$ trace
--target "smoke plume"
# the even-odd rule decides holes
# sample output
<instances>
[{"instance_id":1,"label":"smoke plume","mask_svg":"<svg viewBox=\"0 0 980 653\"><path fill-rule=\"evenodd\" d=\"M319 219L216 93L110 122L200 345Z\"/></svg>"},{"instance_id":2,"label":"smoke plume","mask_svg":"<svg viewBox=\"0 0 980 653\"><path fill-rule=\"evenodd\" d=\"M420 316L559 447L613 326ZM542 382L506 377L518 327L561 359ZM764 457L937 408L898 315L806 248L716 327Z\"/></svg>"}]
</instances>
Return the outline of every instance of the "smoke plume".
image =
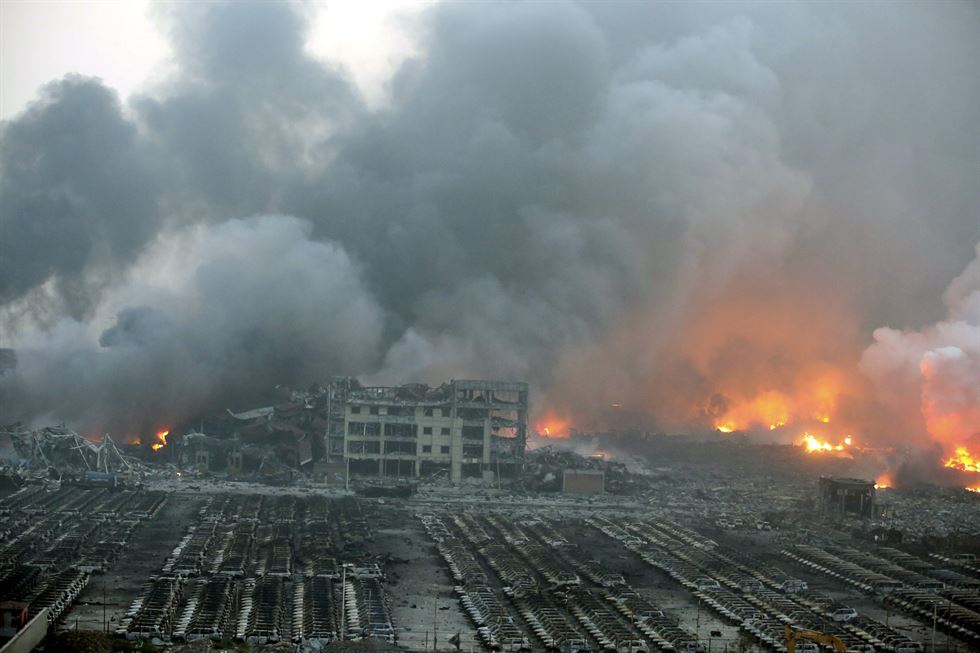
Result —
<instances>
[{"instance_id":1,"label":"smoke plume","mask_svg":"<svg viewBox=\"0 0 980 653\"><path fill-rule=\"evenodd\" d=\"M615 425L621 410L662 428L769 429L787 439L809 424L873 443L929 442L956 420L973 420L976 350L952 333L979 300L951 301L948 322L939 296L970 258L978 241L975 124L980 114L978 8L969 4L854 5L698 3L441 3L427 9L415 28L419 54L401 64L380 107L368 106L345 69L309 58L304 48L307 27L301 6L285 3L177 4L166 17L176 73L152 89L123 99L96 79L70 77L52 82L0 132L0 322L3 346L17 349L17 367L0 376L2 419L64 420L87 432L132 432L249 402L277 383L301 385L335 374L356 374L371 382L441 381L451 377L517 377L534 383L536 407L586 428ZM896 374L903 380L902 396L877 393L875 384Z\"/></svg>"},{"instance_id":2,"label":"smoke plume","mask_svg":"<svg viewBox=\"0 0 980 653\"><path fill-rule=\"evenodd\" d=\"M975 472L980 458L980 245L976 257L951 284L944 294L948 318L920 330L901 330L885 327L874 330L874 342L864 353L860 362L861 370L873 379L880 393L880 399L891 411L920 426L919 431L940 447L949 468Z\"/></svg>"}]
</instances>

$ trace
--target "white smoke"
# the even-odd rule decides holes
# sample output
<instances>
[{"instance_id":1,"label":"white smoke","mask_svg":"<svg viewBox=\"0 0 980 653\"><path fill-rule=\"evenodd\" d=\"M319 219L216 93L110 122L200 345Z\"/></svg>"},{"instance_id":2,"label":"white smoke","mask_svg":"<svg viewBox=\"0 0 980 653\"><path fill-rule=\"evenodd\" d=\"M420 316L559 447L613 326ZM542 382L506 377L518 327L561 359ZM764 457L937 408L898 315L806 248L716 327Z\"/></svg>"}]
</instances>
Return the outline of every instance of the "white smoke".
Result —
<instances>
[{"instance_id":1,"label":"white smoke","mask_svg":"<svg viewBox=\"0 0 980 653\"><path fill-rule=\"evenodd\" d=\"M980 457L980 363L980 245L977 245L977 257L949 286L944 296L948 312L947 319L919 330L902 330L885 327L874 330L874 343L863 354L860 364L862 371L873 380L880 399L899 411L903 410L923 426L923 430L933 441L941 444L948 454L957 447L966 447L972 450L974 456ZM913 414L917 408L922 417Z\"/></svg>"},{"instance_id":2,"label":"white smoke","mask_svg":"<svg viewBox=\"0 0 980 653\"><path fill-rule=\"evenodd\" d=\"M322 377L324 369L353 374L371 363L380 342L383 312L363 286L360 269L337 243L310 240L311 224L289 216L264 216L209 225L199 225L161 235L130 270L123 281L104 294L91 320L84 323L67 317L48 330L23 335L18 343L16 368L8 373L9 401L24 408L39 421L69 421L92 436L105 431L122 436L145 433L220 405L237 406L264 395L275 382Z\"/></svg>"}]
</instances>

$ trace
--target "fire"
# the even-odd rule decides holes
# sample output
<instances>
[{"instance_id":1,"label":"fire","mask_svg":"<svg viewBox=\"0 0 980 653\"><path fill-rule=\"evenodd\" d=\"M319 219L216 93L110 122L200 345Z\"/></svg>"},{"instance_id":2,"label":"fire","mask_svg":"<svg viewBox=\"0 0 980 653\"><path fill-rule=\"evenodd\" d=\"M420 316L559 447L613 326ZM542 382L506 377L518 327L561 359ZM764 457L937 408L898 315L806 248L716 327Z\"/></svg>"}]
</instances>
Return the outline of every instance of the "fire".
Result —
<instances>
[{"instance_id":1,"label":"fire","mask_svg":"<svg viewBox=\"0 0 980 653\"><path fill-rule=\"evenodd\" d=\"M890 475L886 473L876 478L875 483L875 489L888 489L893 487L893 482Z\"/></svg>"},{"instance_id":2,"label":"fire","mask_svg":"<svg viewBox=\"0 0 980 653\"><path fill-rule=\"evenodd\" d=\"M535 428L538 434L545 437L554 437L561 438L568 437L569 433L570 424L569 420L556 417L551 415L536 423Z\"/></svg>"},{"instance_id":3,"label":"fire","mask_svg":"<svg viewBox=\"0 0 980 653\"><path fill-rule=\"evenodd\" d=\"M728 433L738 430L744 430L751 427L764 425L773 430L787 423L791 416L791 402L789 397L779 391L768 391L758 396L751 401L743 404L738 404L728 410L724 416L715 422L715 428L724 433Z\"/></svg>"},{"instance_id":4,"label":"fire","mask_svg":"<svg viewBox=\"0 0 980 653\"><path fill-rule=\"evenodd\" d=\"M978 487L969 487L963 488L966 490L970 492L976 493L980 493L980 486L976 486Z\"/></svg>"},{"instance_id":5,"label":"fire","mask_svg":"<svg viewBox=\"0 0 980 653\"><path fill-rule=\"evenodd\" d=\"M164 447L167 443L167 437L171 431L167 430L163 430L156 433L156 437L158 441L151 445L152 451L157 451Z\"/></svg>"},{"instance_id":6,"label":"fire","mask_svg":"<svg viewBox=\"0 0 980 653\"><path fill-rule=\"evenodd\" d=\"M725 433L736 431L768 428L771 432L788 425L804 426L815 423L828 424L833 420L840 396L848 389L848 382L836 371L824 369L814 372L812 376L800 381L786 390L769 389L741 397L733 397L725 393L722 412L713 412L715 419L713 424L716 429Z\"/></svg>"},{"instance_id":7,"label":"fire","mask_svg":"<svg viewBox=\"0 0 980 653\"><path fill-rule=\"evenodd\" d=\"M853 438L847 435L841 443L834 445L827 440L822 441L807 432L805 432L801 440L800 445L805 446L807 453L820 452L840 452L844 451L853 444Z\"/></svg>"},{"instance_id":8,"label":"fire","mask_svg":"<svg viewBox=\"0 0 980 653\"><path fill-rule=\"evenodd\" d=\"M973 457L965 447L959 447L955 449L955 454L946 460L945 467L968 472L980 472L980 460Z\"/></svg>"}]
</instances>

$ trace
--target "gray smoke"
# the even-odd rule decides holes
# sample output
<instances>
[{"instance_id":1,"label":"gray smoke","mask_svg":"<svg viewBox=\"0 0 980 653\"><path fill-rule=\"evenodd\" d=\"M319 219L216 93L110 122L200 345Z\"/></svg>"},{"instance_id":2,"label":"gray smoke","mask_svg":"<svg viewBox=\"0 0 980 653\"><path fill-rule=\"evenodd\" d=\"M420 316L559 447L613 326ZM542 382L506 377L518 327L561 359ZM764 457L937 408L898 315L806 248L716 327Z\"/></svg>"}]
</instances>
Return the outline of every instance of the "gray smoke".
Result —
<instances>
[{"instance_id":1,"label":"gray smoke","mask_svg":"<svg viewBox=\"0 0 980 653\"><path fill-rule=\"evenodd\" d=\"M25 112L4 125L0 141L0 295L4 344L18 349L18 368L0 379L3 418L65 419L85 429L134 429L244 402L277 383L305 384L341 372L383 382L486 376L528 378L554 402L582 413L616 400L667 422L682 422L718 391L714 373L738 363L775 376L799 354L791 342L757 343L748 327L741 343L719 338L699 363L677 339L690 333L710 307L748 296L752 311L768 303L806 307L808 298L830 296L796 332L806 355L853 369L874 328L883 324L916 327L942 316L941 291L970 258L978 238L975 123L980 115L978 9L966 3L876 5L569 3L443 3L428 9L420 31L421 56L405 63L392 81L390 105L369 110L341 68L326 67L304 55L304 14L296 5L277 3L182 3L167 18L179 73L151 93L120 100L97 80L71 78L51 83Z\"/></svg>"}]
</instances>

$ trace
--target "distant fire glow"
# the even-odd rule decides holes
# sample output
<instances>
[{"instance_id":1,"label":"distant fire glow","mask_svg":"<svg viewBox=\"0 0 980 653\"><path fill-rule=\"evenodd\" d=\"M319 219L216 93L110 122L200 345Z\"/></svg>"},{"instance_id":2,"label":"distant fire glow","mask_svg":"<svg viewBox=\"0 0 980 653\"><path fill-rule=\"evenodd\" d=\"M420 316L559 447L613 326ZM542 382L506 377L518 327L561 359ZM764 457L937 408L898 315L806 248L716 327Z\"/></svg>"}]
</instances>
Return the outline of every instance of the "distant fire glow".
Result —
<instances>
[{"instance_id":1,"label":"distant fire glow","mask_svg":"<svg viewBox=\"0 0 980 653\"><path fill-rule=\"evenodd\" d=\"M156 433L157 442L153 443L151 447L153 451L157 451L166 446L167 442L167 437L170 433L169 430L163 430Z\"/></svg>"},{"instance_id":2,"label":"distant fire glow","mask_svg":"<svg viewBox=\"0 0 980 653\"><path fill-rule=\"evenodd\" d=\"M772 432L788 425L806 426L813 423L831 424L841 394L848 384L839 373L825 370L790 392L772 389L737 398L738 390L724 393L724 409L720 413L712 411L715 416L713 427L723 433L768 429Z\"/></svg>"},{"instance_id":3,"label":"distant fire glow","mask_svg":"<svg viewBox=\"0 0 980 653\"><path fill-rule=\"evenodd\" d=\"M569 436L570 420L559 418L554 416L550 416L537 422L535 426L536 432L540 435L546 437L564 438Z\"/></svg>"}]
</instances>

